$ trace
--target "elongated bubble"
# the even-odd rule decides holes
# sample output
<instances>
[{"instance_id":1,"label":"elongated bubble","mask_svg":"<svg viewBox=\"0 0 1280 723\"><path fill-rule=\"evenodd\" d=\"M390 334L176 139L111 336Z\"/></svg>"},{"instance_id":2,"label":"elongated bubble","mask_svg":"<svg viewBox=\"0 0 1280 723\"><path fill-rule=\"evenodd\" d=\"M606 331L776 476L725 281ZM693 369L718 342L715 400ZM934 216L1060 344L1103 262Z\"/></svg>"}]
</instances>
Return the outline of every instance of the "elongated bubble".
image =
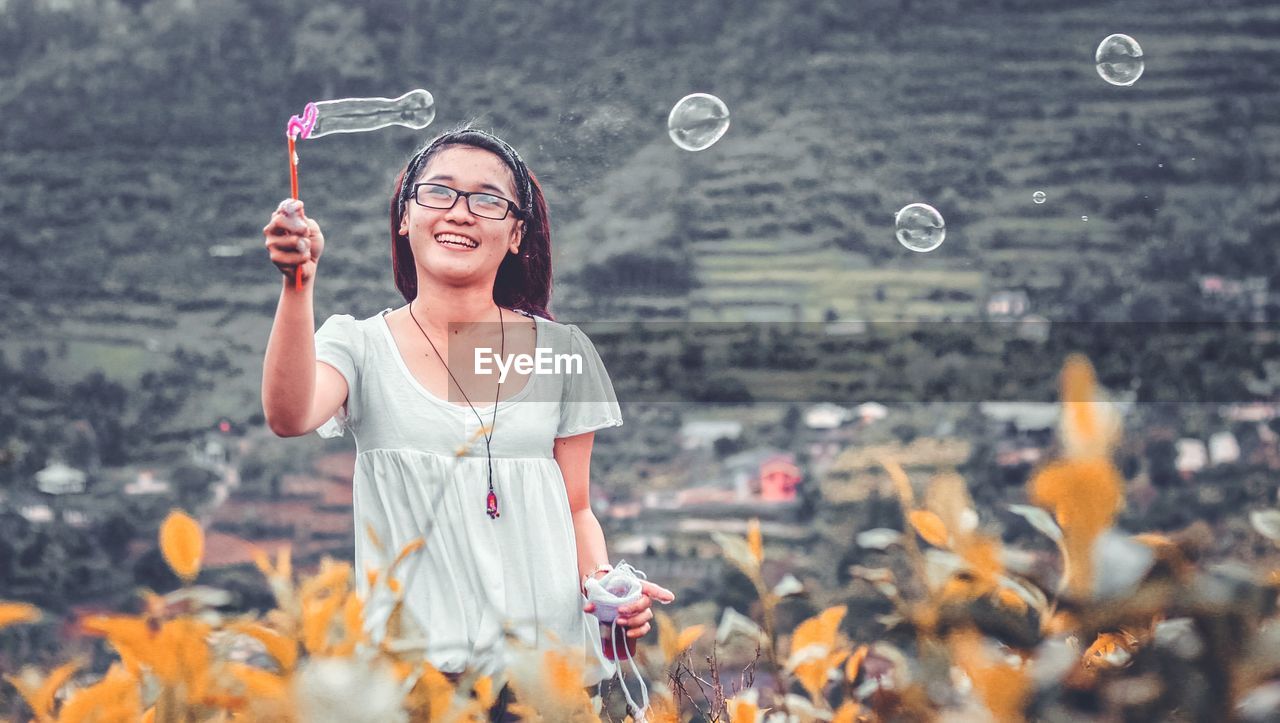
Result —
<instances>
[{"instance_id":1,"label":"elongated bubble","mask_svg":"<svg viewBox=\"0 0 1280 723\"><path fill-rule=\"evenodd\" d=\"M1122 34L1112 34L1104 39L1099 45L1095 53L1095 60L1097 71L1104 80L1111 84L1119 86L1129 86L1136 82L1143 73L1145 66L1141 47L1132 37Z\"/></svg>"},{"instance_id":2,"label":"elongated bubble","mask_svg":"<svg viewBox=\"0 0 1280 723\"><path fill-rule=\"evenodd\" d=\"M304 114L301 138L312 139L331 134L371 131L395 125L416 129L426 128L434 119L436 114L433 96L425 89L415 89L396 98L349 98L313 103L316 112ZM310 131L306 130L307 120L312 120Z\"/></svg>"},{"instance_id":3,"label":"elongated bubble","mask_svg":"<svg viewBox=\"0 0 1280 723\"><path fill-rule=\"evenodd\" d=\"M917 252L927 252L936 249L945 239L945 222L941 214L931 206L921 203L913 203L902 208L895 216L895 234L898 240L904 247Z\"/></svg>"},{"instance_id":4,"label":"elongated bubble","mask_svg":"<svg viewBox=\"0 0 1280 723\"><path fill-rule=\"evenodd\" d=\"M669 114L668 129L672 141L680 148L690 151L699 151L707 149L719 140L730 126L729 111L725 103L716 96L703 93L695 93L686 96L676 103Z\"/></svg>"}]
</instances>

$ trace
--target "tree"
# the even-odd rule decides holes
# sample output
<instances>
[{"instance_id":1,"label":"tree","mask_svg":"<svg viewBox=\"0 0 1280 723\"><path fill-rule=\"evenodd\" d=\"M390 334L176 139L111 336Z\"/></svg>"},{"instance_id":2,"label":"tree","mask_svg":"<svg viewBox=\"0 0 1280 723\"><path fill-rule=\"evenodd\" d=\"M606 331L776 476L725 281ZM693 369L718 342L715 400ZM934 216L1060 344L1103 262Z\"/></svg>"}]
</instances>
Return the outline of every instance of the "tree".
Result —
<instances>
[{"instance_id":1,"label":"tree","mask_svg":"<svg viewBox=\"0 0 1280 723\"><path fill-rule=\"evenodd\" d=\"M370 82L376 79L381 68L376 48L367 30L364 11L359 8L345 8L332 2L314 8L303 18L296 35L292 70L322 87L321 98L334 98L338 81L361 81Z\"/></svg>"}]
</instances>

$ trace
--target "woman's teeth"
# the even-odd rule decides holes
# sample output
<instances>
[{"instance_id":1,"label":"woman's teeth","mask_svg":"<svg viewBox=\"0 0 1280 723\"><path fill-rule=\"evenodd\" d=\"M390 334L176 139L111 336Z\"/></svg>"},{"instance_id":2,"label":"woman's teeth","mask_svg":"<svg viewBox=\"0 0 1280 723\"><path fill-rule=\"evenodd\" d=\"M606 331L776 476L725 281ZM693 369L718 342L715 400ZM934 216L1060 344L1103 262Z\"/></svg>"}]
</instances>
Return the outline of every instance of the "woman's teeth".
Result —
<instances>
[{"instance_id":1,"label":"woman's teeth","mask_svg":"<svg viewBox=\"0 0 1280 723\"><path fill-rule=\"evenodd\" d=\"M479 243L463 236L451 234L440 234L435 237L439 243L467 248L477 248Z\"/></svg>"}]
</instances>

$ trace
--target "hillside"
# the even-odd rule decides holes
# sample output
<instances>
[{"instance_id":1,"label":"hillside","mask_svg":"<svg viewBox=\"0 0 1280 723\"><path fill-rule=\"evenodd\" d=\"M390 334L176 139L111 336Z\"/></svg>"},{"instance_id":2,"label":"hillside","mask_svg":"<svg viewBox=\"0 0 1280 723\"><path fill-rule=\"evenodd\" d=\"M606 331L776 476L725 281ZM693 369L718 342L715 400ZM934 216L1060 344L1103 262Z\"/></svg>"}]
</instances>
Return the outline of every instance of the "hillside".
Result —
<instances>
[{"instance_id":1,"label":"hillside","mask_svg":"<svg viewBox=\"0 0 1280 723\"><path fill-rule=\"evenodd\" d=\"M174 352L225 353L231 362L216 396L192 397L190 414L243 416L256 408L261 357L278 291L278 278L260 251L259 229L288 186L280 126L308 100L342 95L394 95L417 85L433 90L440 107L435 130L470 119L510 137L547 186L556 230L557 314L566 319L973 319L993 289L1025 289L1035 312L1056 320L1137 320L1203 316L1195 285L1200 274L1265 275L1276 289L1280 253L1269 239L1280 227L1276 170L1280 9L1269 3L1105 2L1054 5L1013 2L975 12L962 4L806 2L788 9L747 1L723 11L662 1L615 10L566 0L521 13L512 6L454 8L432 1L365 3L359 11L335 5L101 1L81 7L36 0L8 0L0 30L0 111L5 115L0 186L4 350L15 360L25 348L70 345L49 370L73 379L95 367L124 382L172 364ZM384 210L394 171L426 134L395 129L373 134L334 136L300 145L302 196L330 239L317 294L317 322L338 311L366 315L400 302L390 282ZM665 115L675 100L694 89L718 93L734 112L729 134L707 152L681 152L665 137ZM1117 30L1137 36L1147 55L1147 72L1133 88L1107 86L1091 66L1098 39ZM947 219L948 241L927 256L906 251L893 239L892 213L914 200L932 203Z\"/></svg>"}]
</instances>

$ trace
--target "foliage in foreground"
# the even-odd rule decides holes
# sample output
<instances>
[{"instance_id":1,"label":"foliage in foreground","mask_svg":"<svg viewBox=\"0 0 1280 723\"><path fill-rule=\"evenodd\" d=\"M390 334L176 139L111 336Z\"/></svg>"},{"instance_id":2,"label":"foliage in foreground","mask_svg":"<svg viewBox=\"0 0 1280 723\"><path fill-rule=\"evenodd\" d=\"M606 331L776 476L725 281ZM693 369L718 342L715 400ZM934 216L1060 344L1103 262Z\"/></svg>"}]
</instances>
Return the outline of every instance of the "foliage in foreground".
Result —
<instances>
[{"instance_id":1,"label":"foliage in foreground","mask_svg":"<svg viewBox=\"0 0 1280 723\"><path fill-rule=\"evenodd\" d=\"M1097 391L1092 368L1077 356L1062 370L1062 457L1038 470L1027 486L1031 505L1012 508L1054 544L1051 559L1006 547L983 526L960 476L938 474L919 489L894 460L883 460L897 491L907 535L885 530L880 543L898 566L855 570L891 602L896 610L881 621L914 645L850 641L840 630L847 608L832 605L786 634L776 628L778 604L798 586L765 584L763 536L754 522L746 538L716 535L727 559L753 583L761 602L759 621L726 609L715 642L741 637L758 646L756 659L741 678L748 684L759 662L771 683L726 691L713 648L706 667L692 665L690 650L705 631L700 624L680 631L670 618L658 612L659 644L642 649L642 662L653 685L648 720L769 721L1026 720L1268 720L1280 713L1280 617L1276 613L1280 571L1198 562L1208 531L1196 525L1181 533L1128 535L1113 526L1124 500L1123 479L1110 460L1119 438L1119 421ZM423 548L418 540L369 574L367 595L355 591L351 566L326 560L317 575L295 582L288 551L257 563L271 585L278 606L261 617L221 615L225 592L192 584L199 573L204 538L197 522L175 511L160 529L164 559L188 585L164 597L146 592L144 614L89 617L81 628L106 639L120 657L105 674L89 681L77 679L78 660L46 673L28 668L8 678L37 721L284 721L485 720L503 683L516 693L515 713L528 720L595 720L607 713L583 688L581 661L564 651L529 651L520 664L494 678L471 673L453 681L426 662L401 613L403 600L398 576ZM0 604L0 627L36 620L40 611L24 604ZM1280 510L1250 515L1258 534L1280 542ZM377 643L367 633L368 621L386 621Z\"/></svg>"}]
</instances>

